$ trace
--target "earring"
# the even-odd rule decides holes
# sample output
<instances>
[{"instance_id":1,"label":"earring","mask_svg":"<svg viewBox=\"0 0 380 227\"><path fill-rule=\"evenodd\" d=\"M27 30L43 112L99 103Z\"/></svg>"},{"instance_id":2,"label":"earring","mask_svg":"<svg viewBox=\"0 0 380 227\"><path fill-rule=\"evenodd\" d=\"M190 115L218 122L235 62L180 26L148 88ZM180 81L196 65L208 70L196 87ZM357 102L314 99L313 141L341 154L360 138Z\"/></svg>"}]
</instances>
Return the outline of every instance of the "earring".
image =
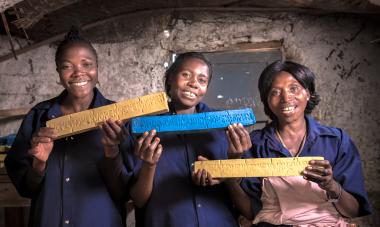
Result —
<instances>
[{"instance_id":1,"label":"earring","mask_svg":"<svg viewBox=\"0 0 380 227\"><path fill-rule=\"evenodd\" d=\"M62 85L61 81L56 81L56 84L61 85Z\"/></svg>"}]
</instances>

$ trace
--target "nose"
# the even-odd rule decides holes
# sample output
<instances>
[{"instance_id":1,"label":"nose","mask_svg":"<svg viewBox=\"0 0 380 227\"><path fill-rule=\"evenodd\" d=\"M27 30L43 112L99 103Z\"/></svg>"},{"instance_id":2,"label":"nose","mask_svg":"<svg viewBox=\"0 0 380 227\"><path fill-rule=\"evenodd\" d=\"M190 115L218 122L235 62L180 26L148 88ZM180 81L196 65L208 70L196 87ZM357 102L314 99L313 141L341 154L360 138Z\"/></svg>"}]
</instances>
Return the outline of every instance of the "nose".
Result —
<instances>
[{"instance_id":1,"label":"nose","mask_svg":"<svg viewBox=\"0 0 380 227\"><path fill-rule=\"evenodd\" d=\"M81 75L84 71L82 67L80 66L75 66L73 67L74 71L74 75L77 76Z\"/></svg>"},{"instance_id":2,"label":"nose","mask_svg":"<svg viewBox=\"0 0 380 227\"><path fill-rule=\"evenodd\" d=\"M281 94L281 99L283 102L287 102L291 100L294 96L295 95L288 90L286 89L282 91Z\"/></svg>"},{"instance_id":3,"label":"nose","mask_svg":"<svg viewBox=\"0 0 380 227\"><path fill-rule=\"evenodd\" d=\"M199 84L196 77L197 76L193 76L189 79L188 84L188 85L194 88L198 88L199 86Z\"/></svg>"}]
</instances>

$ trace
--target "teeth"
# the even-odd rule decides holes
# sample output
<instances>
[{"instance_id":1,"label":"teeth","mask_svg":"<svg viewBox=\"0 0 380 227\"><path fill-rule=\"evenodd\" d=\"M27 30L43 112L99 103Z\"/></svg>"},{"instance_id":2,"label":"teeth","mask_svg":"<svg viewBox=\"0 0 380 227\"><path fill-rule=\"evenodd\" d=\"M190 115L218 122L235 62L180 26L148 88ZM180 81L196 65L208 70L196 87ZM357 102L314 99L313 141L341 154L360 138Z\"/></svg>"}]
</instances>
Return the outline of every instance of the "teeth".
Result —
<instances>
[{"instance_id":1,"label":"teeth","mask_svg":"<svg viewBox=\"0 0 380 227\"><path fill-rule=\"evenodd\" d=\"M195 93L193 93L189 91L185 91L184 94L189 97L191 98L195 98L196 97Z\"/></svg>"},{"instance_id":2,"label":"teeth","mask_svg":"<svg viewBox=\"0 0 380 227\"><path fill-rule=\"evenodd\" d=\"M83 86L87 84L89 82L86 81L82 81L84 82L74 82L70 84L73 86Z\"/></svg>"},{"instance_id":3,"label":"teeth","mask_svg":"<svg viewBox=\"0 0 380 227\"><path fill-rule=\"evenodd\" d=\"M295 107L291 106L293 107L284 107L282 110L285 112L289 112L294 111Z\"/></svg>"}]
</instances>

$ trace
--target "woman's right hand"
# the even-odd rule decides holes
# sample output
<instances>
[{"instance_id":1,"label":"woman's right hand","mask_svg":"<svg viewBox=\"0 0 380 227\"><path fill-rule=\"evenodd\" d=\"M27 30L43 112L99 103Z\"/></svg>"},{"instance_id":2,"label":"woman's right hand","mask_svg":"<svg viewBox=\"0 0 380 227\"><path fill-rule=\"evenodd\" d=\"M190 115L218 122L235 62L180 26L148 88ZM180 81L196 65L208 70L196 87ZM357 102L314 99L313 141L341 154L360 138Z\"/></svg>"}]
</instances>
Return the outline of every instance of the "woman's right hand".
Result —
<instances>
[{"instance_id":1,"label":"woman's right hand","mask_svg":"<svg viewBox=\"0 0 380 227\"><path fill-rule=\"evenodd\" d=\"M45 169L46 163L53 148L54 142L53 143L54 140L57 136L54 129L46 127L41 127L38 131L34 133L32 138L31 141L31 147L28 152L28 153L34 157L33 164L33 168L38 169L36 170L42 171Z\"/></svg>"},{"instance_id":2,"label":"woman's right hand","mask_svg":"<svg viewBox=\"0 0 380 227\"><path fill-rule=\"evenodd\" d=\"M163 149L162 145L160 143L160 138L156 137L156 132L154 129L149 132L144 132L144 133L137 141L137 146L135 146L135 151L134 149L135 154L147 164L150 166L155 166L159 160L160 157Z\"/></svg>"}]
</instances>

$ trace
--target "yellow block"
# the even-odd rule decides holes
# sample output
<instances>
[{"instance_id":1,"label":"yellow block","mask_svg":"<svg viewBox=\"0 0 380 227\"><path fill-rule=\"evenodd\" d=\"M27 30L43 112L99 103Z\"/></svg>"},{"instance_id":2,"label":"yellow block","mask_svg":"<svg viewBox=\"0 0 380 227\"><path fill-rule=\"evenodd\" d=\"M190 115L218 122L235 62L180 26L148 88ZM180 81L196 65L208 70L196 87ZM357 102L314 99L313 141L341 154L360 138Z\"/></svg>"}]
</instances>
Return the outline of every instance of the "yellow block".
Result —
<instances>
[{"instance_id":1,"label":"yellow block","mask_svg":"<svg viewBox=\"0 0 380 227\"><path fill-rule=\"evenodd\" d=\"M4 152L8 151L11 147L11 146L4 145L0 145L0 152Z\"/></svg>"},{"instance_id":2,"label":"yellow block","mask_svg":"<svg viewBox=\"0 0 380 227\"><path fill-rule=\"evenodd\" d=\"M194 165L195 172L200 169L204 169L208 171L213 178L221 178L244 177L258 177L281 176L296 176L301 175L301 173L305 168L310 160L323 160L323 157L292 157L290 158L264 158L242 159L217 160L201 161L196 161Z\"/></svg>"},{"instance_id":3,"label":"yellow block","mask_svg":"<svg viewBox=\"0 0 380 227\"><path fill-rule=\"evenodd\" d=\"M4 162L6 155L6 154L0 154L0 169L6 167L4 166Z\"/></svg>"},{"instance_id":4,"label":"yellow block","mask_svg":"<svg viewBox=\"0 0 380 227\"><path fill-rule=\"evenodd\" d=\"M156 114L168 112L169 108L168 107L166 94L162 92L152 94L128 100L80 112L53 119L46 122L47 127L55 128L58 134L58 138L57 139L88 131L98 127L98 125L106 120L111 118L115 120L124 120L139 116L151 114Z\"/></svg>"}]
</instances>

